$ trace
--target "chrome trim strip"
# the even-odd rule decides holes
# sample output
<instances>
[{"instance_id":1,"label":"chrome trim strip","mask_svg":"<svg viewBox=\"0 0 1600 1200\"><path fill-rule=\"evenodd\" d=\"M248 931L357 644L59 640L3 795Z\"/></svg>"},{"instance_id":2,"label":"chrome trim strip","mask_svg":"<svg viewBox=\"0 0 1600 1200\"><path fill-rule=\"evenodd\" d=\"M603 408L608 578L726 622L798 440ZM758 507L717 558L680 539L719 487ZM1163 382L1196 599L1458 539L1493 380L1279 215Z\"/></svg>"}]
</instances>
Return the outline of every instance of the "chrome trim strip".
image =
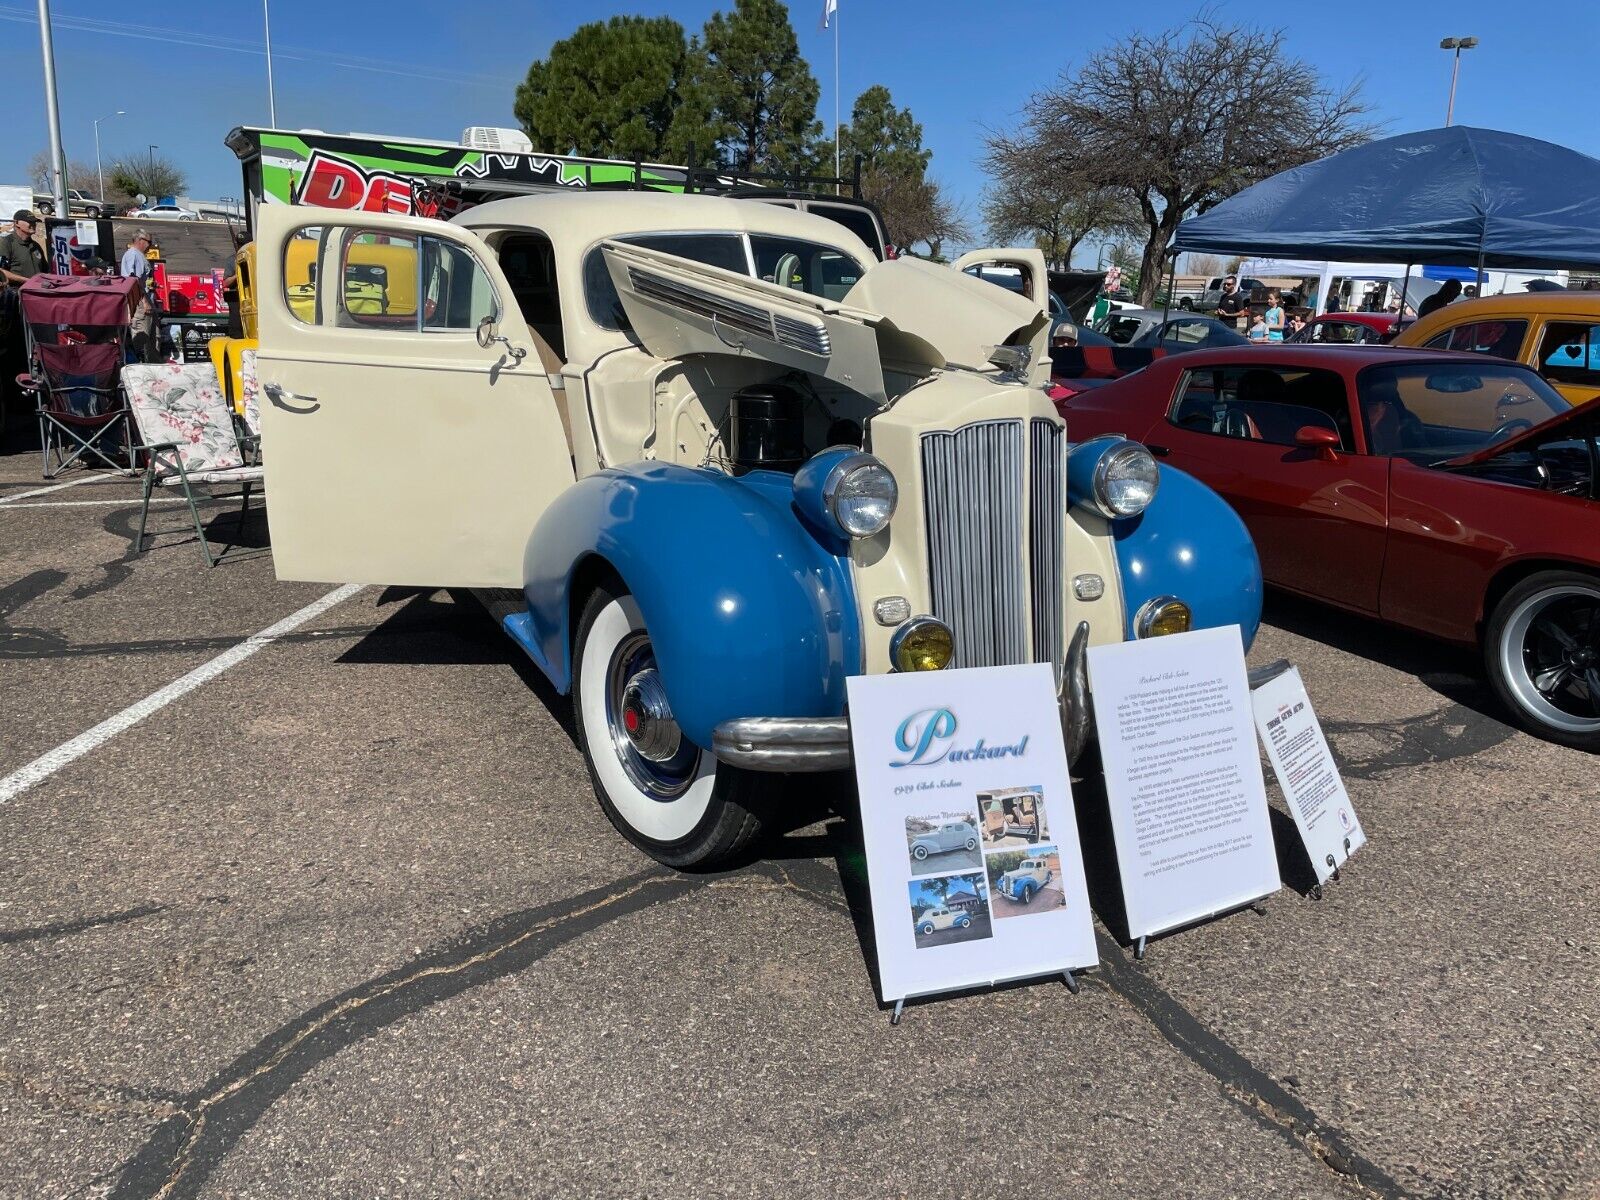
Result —
<instances>
[{"instance_id":1,"label":"chrome trim strip","mask_svg":"<svg viewBox=\"0 0 1600 1200\"><path fill-rule=\"evenodd\" d=\"M1031 489L1029 500L1029 546L1031 570L1031 622L1033 661L1050 663L1056 667L1058 686L1061 678L1063 625L1065 602L1065 573L1063 563L1064 522L1066 518L1064 431L1058 423L1039 417L1030 423Z\"/></svg>"}]
</instances>

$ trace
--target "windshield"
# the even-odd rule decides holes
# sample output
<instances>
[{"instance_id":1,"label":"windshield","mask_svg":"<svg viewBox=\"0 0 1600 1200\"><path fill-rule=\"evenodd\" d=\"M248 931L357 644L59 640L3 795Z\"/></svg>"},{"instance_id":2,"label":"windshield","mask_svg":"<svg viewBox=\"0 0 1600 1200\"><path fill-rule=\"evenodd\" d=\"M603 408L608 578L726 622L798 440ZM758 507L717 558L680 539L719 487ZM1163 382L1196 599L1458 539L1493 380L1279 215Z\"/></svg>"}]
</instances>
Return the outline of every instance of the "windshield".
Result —
<instances>
[{"instance_id":1,"label":"windshield","mask_svg":"<svg viewBox=\"0 0 1600 1200\"><path fill-rule=\"evenodd\" d=\"M748 254L745 235L725 232L645 234L612 239L749 276L753 257L756 277L823 298L840 301L859 279L865 270L853 257L833 247L793 238L767 235L750 235ZM583 273L586 302L592 319L605 330L626 330L630 328L600 248L596 247L585 256Z\"/></svg>"},{"instance_id":2,"label":"windshield","mask_svg":"<svg viewBox=\"0 0 1600 1200\"><path fill-rule=\"evenodd\" d=\"M1420 462L1435 462L1473 452L1524 431L1570 409L1572 405L1533 372L1518 365L1489 361L1436 364L1418 362L1370 367L1360 373L1357 386L1371 454L1396 455Z\"/></svg>"}]
</instances>

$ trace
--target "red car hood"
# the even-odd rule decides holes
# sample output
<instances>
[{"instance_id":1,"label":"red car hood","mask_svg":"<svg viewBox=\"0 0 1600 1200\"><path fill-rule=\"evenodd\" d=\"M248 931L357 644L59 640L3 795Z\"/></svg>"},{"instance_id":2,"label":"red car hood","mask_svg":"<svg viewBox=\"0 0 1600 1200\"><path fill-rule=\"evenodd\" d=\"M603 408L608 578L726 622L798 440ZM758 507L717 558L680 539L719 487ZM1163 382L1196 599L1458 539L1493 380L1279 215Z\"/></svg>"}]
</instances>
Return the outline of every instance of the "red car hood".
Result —
<instances>
[{"instance_id":1,"label":"red car hood","mask_svg":"<svg viewBox=\"0 0 1600 1200\"><path fill-rule=\"evenodd\" d=\"M1474 452L1447 461L1441 465L1448 467L1465 466L1480 463L1516 448L1526 441L1543 438L1567 425L1589 416L1595 411L1596 401L1592 400L1549 418L1544 422L1511 437Z\"/></svg>"}]
</instances>

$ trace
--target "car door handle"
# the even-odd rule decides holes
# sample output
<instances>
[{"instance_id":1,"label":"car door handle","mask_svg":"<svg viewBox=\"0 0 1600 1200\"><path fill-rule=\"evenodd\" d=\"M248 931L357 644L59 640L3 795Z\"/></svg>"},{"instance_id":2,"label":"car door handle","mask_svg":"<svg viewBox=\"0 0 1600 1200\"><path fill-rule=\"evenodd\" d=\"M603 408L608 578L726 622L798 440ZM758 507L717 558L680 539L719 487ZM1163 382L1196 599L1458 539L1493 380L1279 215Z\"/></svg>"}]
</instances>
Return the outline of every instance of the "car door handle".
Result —
<instances>
[{"instance_id":1,"label":"car door handle","mask_svg":"<svg viewBox=\"0 0 1600 1200\"><path fill-rule=\"evenodd\" d=\"M275 383L268 383L263 386L263 392L275 406L290 412L305 413L316 411L320 404L316 397L293 392ZM293 404L301 404L310 406L305 408L294 408Z\"/></svg>"},{"instance_id":2,"label":"car door handle","mask_svg":"<svg viewBox=\"0 0 1600 1200\"><path fill-rule=\"evenodd\" d=\"M1151 443L1146 443L1146 447L1154 456L1163 458L1168 456L1171 452L1170 448L1165 446Z\"/></svg>"}]
</instances>

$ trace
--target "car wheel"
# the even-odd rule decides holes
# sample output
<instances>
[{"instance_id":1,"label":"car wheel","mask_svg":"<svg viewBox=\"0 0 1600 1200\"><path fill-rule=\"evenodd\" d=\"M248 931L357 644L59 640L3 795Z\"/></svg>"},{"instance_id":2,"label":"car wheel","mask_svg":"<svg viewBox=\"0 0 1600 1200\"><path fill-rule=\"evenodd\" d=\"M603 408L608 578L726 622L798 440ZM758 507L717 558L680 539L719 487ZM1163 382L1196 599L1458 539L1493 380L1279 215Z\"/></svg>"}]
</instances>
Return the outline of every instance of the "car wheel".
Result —
<instances>
[{"instance_id":1,"label":"car wheel","mask_svg":"<svg viewBox=\"0 0 1600 1200\"><path fill-rule=\"evenodd\" d=\"M956 928L965 929L971 926L971 919L964 916L956 921Z\"/></svg>"},{"instance_id":2,"label":"car wheel","mask_svg":"<svg viewBox=\"0 0 1600 1200\"><path fill-rule=\"evenodd\" d=\"M925 936L931 934L933 931L933 927L931 923L925 923L918 927L918 933Z\"/></svg>"},{"instance_id":3,"label":"car wheel","mask_svg":"<svg viewBox=\"0 0 1600 1200\"><path fill-rule=\"evenodd\" d=\"M1494 690L1522 726L1537 735L1559 743L1591 751L1600 750L1600 578L1580 571L1541 571L1516 584L1498 603L1487 625L1484 648L1486 670Z\"/></svg>"},{"instance_id":4,"label":"car wheel","mask_svg":"<svg viewBox=\"0 0 1600 1200\"><path fill-rule=\"evenodd\" d=\"M965 848L969 851L975 850L979 844L975 838L968 838L965 844Z\"/></svg>"},{"instance_id":5,"label":"car wheel","mask_svg":"<svg viewBox=\"0 0 1600 1200\"><path fill-rule=\"evenodd\" d=\"M1033 888L1031 884L1025 884L1022 889L1020 898L1022 904L1026 905L1030 903L1034 893Z\"/></svg>"},{"instance_id":6,"label":"car wheel","mask_svg":"<svg viewBox=\"0 0 1600 1200\"><path fill-rule=\"evenodd\" d=\"M1188 298L1181 298L1179 301L1178 307L1183 310L1188 311L1193 309L1192 301Z\"/></svg>"},{"instance_id":7,"label":"car wheel","mask_svg":"<svg viewBox=\"0 0 1600 1200\"><path fill-rule=\"evenodd\" d=\"M599 802L618 831L660 863L679 868L709 868L735 857L748 847L762 829L756 799L759 784L773 790L782 781L729 767L684 737L673 717L657 672L650 636L635 601L626 591L600 589L589 599L580 621L575 653L574 708L578 737Z\"/></svg>"},{"instance_id":8,"label":"car wheel","mask_svg":"<svg viewBox=\"0 0 1600 1200\"><path fill-rule=\"evenodd\" d=\"M913 857L919 861L925 861L930 853L924 845L918 845L913 848L912 853Z\"/></svg>"}]
</instances>

